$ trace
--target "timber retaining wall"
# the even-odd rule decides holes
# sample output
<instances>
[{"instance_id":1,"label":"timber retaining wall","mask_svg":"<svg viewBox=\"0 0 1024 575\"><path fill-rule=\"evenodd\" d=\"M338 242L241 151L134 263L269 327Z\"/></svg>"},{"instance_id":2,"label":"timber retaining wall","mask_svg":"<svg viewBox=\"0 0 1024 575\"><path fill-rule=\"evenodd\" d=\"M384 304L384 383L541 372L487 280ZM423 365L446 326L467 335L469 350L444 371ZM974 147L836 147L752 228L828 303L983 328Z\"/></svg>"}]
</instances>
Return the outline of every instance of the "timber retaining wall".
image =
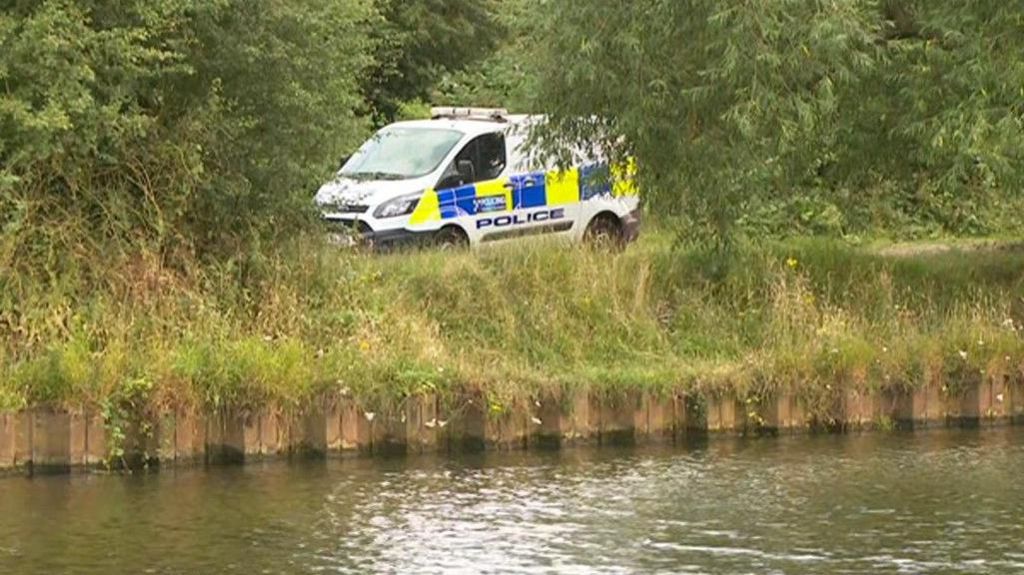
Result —
<instances>
[{"instance_id":1,"label":"timber retaining wall","mask_svg":"<svg viewBox=\"0 0 1024 575\"><path fill-rule=\"evenodd\" d=\"M966 427L1024 424L1024 380L1003 378L961 387L955 394L938 384L911 390L849 390L833 395L830 405L809 408L800 396L785 394L763 400L739 399L735 396L629 393L612 396L579 392L564 396L549 396L499 411L489 408L481 395L470 394L457 401L442 402L431 396L413 397L389 413L371 412L350 398L327 398L300 414L272 410L203 412L187 409L152 414L117 429L96 413L39 408L0 414L0 474L63 472L103 468L235 463L291 456L333 456L568 447L580 444L626 444L683 441L689 437L844 432L899 428Z\"/></svg>"}]
</instances>

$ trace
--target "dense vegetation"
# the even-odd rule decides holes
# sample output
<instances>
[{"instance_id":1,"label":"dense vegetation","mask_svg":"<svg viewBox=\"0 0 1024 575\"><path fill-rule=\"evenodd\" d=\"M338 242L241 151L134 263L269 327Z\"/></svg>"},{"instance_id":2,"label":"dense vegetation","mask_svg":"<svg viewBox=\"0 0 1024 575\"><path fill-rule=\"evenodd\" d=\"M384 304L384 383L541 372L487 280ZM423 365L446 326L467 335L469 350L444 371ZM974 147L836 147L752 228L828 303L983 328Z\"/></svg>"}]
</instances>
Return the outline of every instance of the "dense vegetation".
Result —
<instances>
[{"instance_id":1,"label":"dense vegetation","mask_svg":"<svg viewBox=\"0 0 1024 575\"><path fill-rule=\"evenodd\" d=\"M892 260L853 245L881 237L1016 236L1023 229L1024 21L1016 2L895 0L720 2L525 0L130 0L113 5L96 0L0 0L0 404L81 402L93 406L141 389L148 401L215 405L271 399L299 405L314 392L347 387L378 401L423 387L486 386L494 396L555 384L813 385L833 377L873 383L919 381L924 369L967 369L998 370L1022 365L1022 260L1018 252ZM320 242L310 201L313 189L377 124L423 112L428 103L496 105L551 113L554 120L540 147L585 141L640 158L647 207L659 232L625 255L524 249L455 257L432 254L377 258L335 252Z\"/></svg>"},{"instance_id":2,"label":"dense vegetation","mask_svg":"<svg viewBox=\"0 0 1024 575\"><path fill-rule=\"evenodd\" d=\"M880 231L903 236L992 233L1020 230L1024 120L1024 64L1017 56L1024 48L1024 27L1020 3L989 0L967 3L920 0L767 1L758 3L642 0L635 2L549 2L548 50L541 50L540 98L560 120L561 134L587 141L610 132L606 146L619 145L643 158L652 204L687 219L691 232L709 231L713 237L729 237L737 224L754 233L866 234Z\"/></svg>"}]
</instances>

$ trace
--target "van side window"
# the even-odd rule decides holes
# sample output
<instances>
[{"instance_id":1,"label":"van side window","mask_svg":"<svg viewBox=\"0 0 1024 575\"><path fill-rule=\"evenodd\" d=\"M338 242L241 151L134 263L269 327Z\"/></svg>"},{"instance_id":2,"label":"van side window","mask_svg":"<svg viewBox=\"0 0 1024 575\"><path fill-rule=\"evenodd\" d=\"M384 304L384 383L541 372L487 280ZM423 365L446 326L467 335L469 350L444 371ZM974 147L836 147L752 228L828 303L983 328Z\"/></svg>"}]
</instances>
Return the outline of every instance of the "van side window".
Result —
<instances>
[{"instance_id":1,"label":"van side window","mask_svg":"<svg viewBox=\"0 0 1024 575\"><path fill-rule=\"evenodd\" d=\"M500 133L493 133L480 136L469 142L456 157L452 164L447 168L438 185L439 189L454 187L496 179L502 174L507 164L506 146L504 134ZM472 174L459 172L460 162L472 164Z\"/></svg>"},{"instance_id":2,"label":"van side window","mask_svg":"<svg viewBox=\"0 0 1024 575\"><path fill-rule=\"evenodd\" d=\"M500 133L482 135L469 144L471 148L475 145L476 149L470 152L476 156L467 159L471 159L476 167L477 181L486 181L496 179L504 170L507 162L506 157L506 147L504 135Z\"/></svg>"}]
</instances>

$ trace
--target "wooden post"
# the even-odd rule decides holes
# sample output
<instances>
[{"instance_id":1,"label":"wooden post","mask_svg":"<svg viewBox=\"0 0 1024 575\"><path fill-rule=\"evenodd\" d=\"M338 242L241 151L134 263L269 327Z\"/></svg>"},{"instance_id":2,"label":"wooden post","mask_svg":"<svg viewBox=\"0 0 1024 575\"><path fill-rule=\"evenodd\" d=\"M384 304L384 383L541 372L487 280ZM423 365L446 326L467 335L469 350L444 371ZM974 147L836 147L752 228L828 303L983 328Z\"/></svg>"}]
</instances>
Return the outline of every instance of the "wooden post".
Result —
<instances>
[{"instance_id":1,"label":"wooden post","mask_svg":"<svg viewBox=\"0 0 1024 575\"><path fill-rule=\"evenodd\" d=\"M15 456L16 414L8 412L2 412L0 415L0 471L13 469L15 465Z\"/></svg>"},{"instance_id":2,"label":"wooden post","mask_svg":"<svg viewBox=\"0 0 1024 575\"><path fill-rule=\"evenodd\" d=\"M63 412L46 409L38 409L33 412L32 423L33 427L31 437L31 459L33 471L58 472L67 472L70 468L70 443L71 437L70 414Z\"/></svg>"},{"instance_id":3,"label":"wooden post","mask_svg":"<svg viewBox=\"0 0 1024 575\"><path fill-rule=\"evenodd\" d=\"M244 417L232 411L225 410L210 416L207 420L206 449L207 462L213 464L228 463L232 464L245 463Z\"/></svg>"}]
</instances>

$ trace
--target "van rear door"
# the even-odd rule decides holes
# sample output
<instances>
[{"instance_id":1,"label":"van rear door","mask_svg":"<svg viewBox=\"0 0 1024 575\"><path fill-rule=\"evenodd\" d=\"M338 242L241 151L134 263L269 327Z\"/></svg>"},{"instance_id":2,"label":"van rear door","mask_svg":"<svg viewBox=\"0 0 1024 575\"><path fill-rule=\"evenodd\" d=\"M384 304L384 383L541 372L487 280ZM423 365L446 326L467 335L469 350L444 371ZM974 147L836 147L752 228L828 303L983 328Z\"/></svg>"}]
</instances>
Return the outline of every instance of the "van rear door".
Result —
<instances>
[{"instance_id":1,"label":"van rear door","mask_svg":"<svg viewBox=\"0 0 1024 575\"><path fill-rule=\"evenodd\" d=\"M525 143L527 131L514 129L509 132L508 141L511 174L508 185L512 192L513 212L511 220L501 220L497 222L502 230L490 240L566 232L571 230L578 215L579 199L578 177L571 172L564 175L545 169L542 162L527 152Z\"/></svg>"}]
</instances>

